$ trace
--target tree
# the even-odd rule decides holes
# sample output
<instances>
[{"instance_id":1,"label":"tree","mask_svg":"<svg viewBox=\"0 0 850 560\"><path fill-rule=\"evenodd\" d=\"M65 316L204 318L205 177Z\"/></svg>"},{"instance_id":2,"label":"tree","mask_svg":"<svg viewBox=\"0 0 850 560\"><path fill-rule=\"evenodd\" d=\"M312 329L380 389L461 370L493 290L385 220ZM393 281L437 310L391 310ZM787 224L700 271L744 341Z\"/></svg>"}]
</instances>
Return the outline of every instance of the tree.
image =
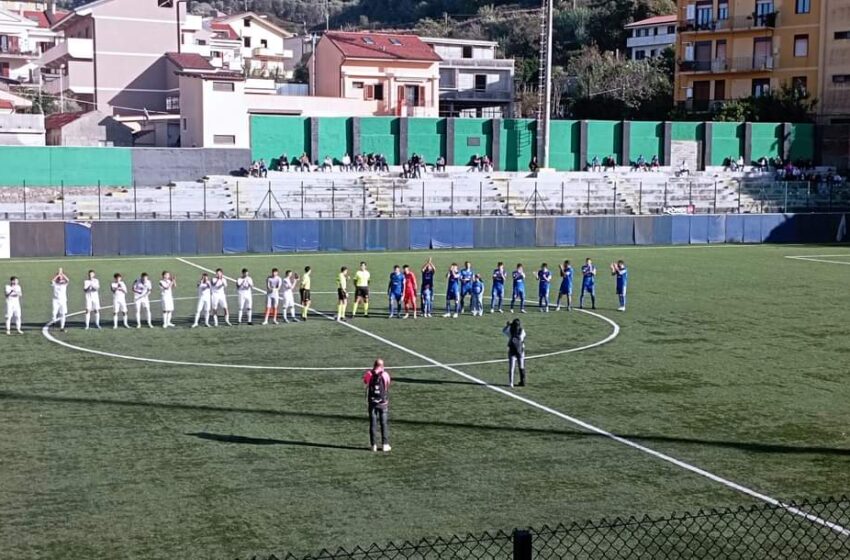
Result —
<instances>
[{"instance_id":1,"label":"tree","mask_svg":"<svg viewBox=\"0 0 850 560\"><path fill-rule=\"evenodd\" d=\"M739 122L743 121L758 122L811 122L817 101L805 90L786 84L777 91L771 91L761 96L756 97L752 96L727 102L717 109L713 115L713 120L718 121Z\"/></svg>"}]
</instances>

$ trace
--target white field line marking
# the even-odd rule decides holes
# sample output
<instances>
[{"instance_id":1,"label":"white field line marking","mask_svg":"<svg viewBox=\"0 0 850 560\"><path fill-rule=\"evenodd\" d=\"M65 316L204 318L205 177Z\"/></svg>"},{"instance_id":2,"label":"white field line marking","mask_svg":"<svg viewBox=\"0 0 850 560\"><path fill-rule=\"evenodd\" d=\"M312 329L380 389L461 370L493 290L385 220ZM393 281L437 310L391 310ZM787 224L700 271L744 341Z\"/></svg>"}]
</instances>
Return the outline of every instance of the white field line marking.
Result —
<instances>
[{"instance_id":1,"label":"white field line marking","mask_svg":"<svg viewBox=\"0 0 850 560\"><path fill-rule=\"evenodd\" d=\"M362 371L362 366L352 367L269 366L250 364L238 364L197 362L151 358L114 353L80 346L58 339L50 333L49 328L54 322L50 321L42 327L42 335L48 340L60 346L77 351L107 357L126 360L161 364L193 367L279 371L340 371L345 372ZM545 358L588 350L605 344L617 337L620 331L619 325L606 317L589 311L578 310L603 320L613 327L611 334L604 339L587 345L526 357L526 360ZM457 363L448 365L460 367L501 363L507 363L507 359L497 359L484 361ZM404 370L429 369L441 367L433 364L423 364L419 365L409 365L395 366L393 370ZM68 319L85 314L85 310L67 314ZM175 301L197 299L192 297L175 297ZM102 306L100 311L105 311L113 308L113 306ZM259 288L255 288L259 295L265 295ZM317 293L336 294L336 292L312 292ZM152 304L161 300L151 300ZM232 294L227 298L234 298Z\"/></svg>"},{"instance_id":2,"label":"white field line marking","mask_svg":"<svg viewBox=\"0 0 850 560\"><path fill-rule=\"evenodd\" d=\"M609 246L604 247L588 246L539 247L505 249L491 248L480 248L414 249L403 251L392 251L370 250L343 252L327 252L317 251L295 252L206 255L192 256L195 260L246 258L280 258L329 257L334 256L347 257L364 254L387 255L423 255L432 251L436 253L456 253L466 251L493 253L562 252L586 251L584 252L613 251L711 249L749 249L773 245L769 244L725 244L679 245L661 246L647 245ZM150 261L178 259L183 258L173 255L161 256L121 256L101 257L77 256L37 259L23 257L2 261L5 263L60 263L78 260L87 262L130 261ZM783 244L784 247L804 247L806 244Z\"/></svg>"},{"instance_id":3,"label":"white field line marking","mask_svg":"<svg viewBox=\"0 0 850 560\"><path fill-rule=\"evenodd\" d=\"M717 475L688 463L602 429L589 423L556 410L503 388L492 385L483 380L466 373L452 366L448 365L361 328L349 322L342 322L341 325L410 355L439 367L493 391L565 420L570 423L652 456L749 496L785 510L792 514L805 518L811 522L828 528L850 538L850 529L807 512L740 484ZM205 271L210 270L181 258L181 262ZM324 313L310 309L311 311L329 320L336 322L334 318Z\"/></svg>"},{"instance_id":4,"label":"white field line marking","mask_svg":"<svg viewBox=\"0 0 850 560\"><path fill-rule=\"evenodd\" d=\"M799 260L804 261L826 263L831 264L846 265L850 265L850 262L842 261L828 260L827 257L842 257L846 258L850 257L850 254L843 254L841 255L824 255L802 256L785 256L786 259ZM823 258L815 258L817 257L825 257Z\"/></svg>"}]
</instances>

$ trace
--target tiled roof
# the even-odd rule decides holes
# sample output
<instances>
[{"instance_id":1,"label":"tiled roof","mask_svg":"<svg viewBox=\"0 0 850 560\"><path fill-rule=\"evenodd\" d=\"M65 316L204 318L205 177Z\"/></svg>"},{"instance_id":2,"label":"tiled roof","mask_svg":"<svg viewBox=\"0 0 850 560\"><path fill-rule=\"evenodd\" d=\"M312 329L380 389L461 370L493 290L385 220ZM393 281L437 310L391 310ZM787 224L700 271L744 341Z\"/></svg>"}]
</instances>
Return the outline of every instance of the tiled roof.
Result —
<instances>
[{"instance_id":1,"label":"tiled roof","mask_svg":"<svg viewBox=\"0 0 850 560\"><path fill-rule=\"evenodd\" d=\"M234 40L238 40L239 36L231 26L227 23L219 21L213 21L210 25L210 29L218 33L227 39Z\"/></svg>"},{"instance_id":2,"label":"tiled roof","mask_svg":"<svg viewBox=\"0 0 850 560\"><path fill-rule=\"evenodd\" d=\"M14 109L14 106L12 102L7 100L1 99L0 100L0 109Z\"/></svg>"},{"instance_id":3,"label":"tiled roof","mask_svg":"<svg viewBox=\"0 0 850 560\"><path fill-rule=\"evenodd\" d=\"M61 128L73 122L81 117L85 113L81 112L75 112L73 113L57 113L50 115L45 118L45 128L49 130Z\"/></svg>"},{"instance_id":4,"label":"tiled roof","mask_svg":"<svg viewBox=\"0 0 850 560\"><path fill-rule=\"evenodd\" d=\"M165 56L181 70L191 70L214 71L215 67L205 58L199 54L195 53L182 53L168 52Z\"/></svg>"},{"instance_id":5,"label":"tiled roof","mask_svg":"<svg viewBox=\"0 0 850 560\"><path fill-rule=\"evenodd\" d=\"M627 28L643 26L656 25L673 24L677 22L677 17L674 13L673 15L666 15L656 16L639 21L630 23L625 26Z\"/></svg>"},{"instance_id":6,"label":"tiled roof","mask_svg":"<svg viewBox=\"0 0 850 560\"><path fill-rule=\"evenodd\" d=\"M26 10L21 14L26 18L37 23L39 28L45 28L45 29L50 27L50 23L45 12L39 11Z\"/></svg>"},{"instance_id":7,"label":"tiled roof","mask_svg":"<svg viewBox=\"0 0 850 560\"><path fill-rule=\"evenodd\" d=\"M442 60L433 50L432 48L415 35L360 32L329 32L324 35L348 58L430 61L436 62Z\"/></svg>"}]
</instances>

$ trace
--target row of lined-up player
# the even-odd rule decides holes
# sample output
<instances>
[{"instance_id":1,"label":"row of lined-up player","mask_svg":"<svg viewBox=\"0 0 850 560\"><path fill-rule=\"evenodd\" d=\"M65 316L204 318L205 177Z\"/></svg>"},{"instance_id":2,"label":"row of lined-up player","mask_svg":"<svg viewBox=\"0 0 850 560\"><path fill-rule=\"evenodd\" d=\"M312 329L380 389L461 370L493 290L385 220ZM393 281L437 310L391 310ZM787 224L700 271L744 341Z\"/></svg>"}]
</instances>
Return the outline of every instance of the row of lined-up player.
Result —
<instances>
[{"instance_id":1,"label":"row of lined-up player","mask_svg":"<svg viewBox=\"0 0 850 560\"><path fill-rule=\"evenodd\" d=\"M307 320L311 304L312 271L308 265L301 276L289 269L282 275L275 267L266 279L265 290L256 288L248 270L244 269L235 281L238 309L237 323L252 324L254 291L265 295L264 324L277 324L280 310L285 322L296 322L295 291L300 293L301 320ZM421 282L407 265L394 265L387 286L389 318L432 317L434 307L436 267L430 258L421 266ZM445 318L456 318L466 310L474 316L483 316L484 310L485 278L467 260L462 268L453 262L446 274ZM148 327L153 327L150 303L154 286L147 273L143 273L128 287L120 273L115 273L109 287L112 294L113 328L117 329L122 318L124 327L129 328L128 296L132 290L137 328L141 328L144 318ZM228 280L220 267L211 275L204 271L197 283L197 307L192 327L198 327L202 319L205 326L218 326L221 311L224 324L231 326L227 296ZM490 313L504 313L506 283L512 282L509 312L526 313L526 274L521 263L509 274L500 260L491 274ZM337 321L347 321L349 283L354 283L354 304L350 317L354 318L362 306L362 316L369 317L371 274L365 262L361 262L352 279L344 265L337 275ZM68 288L70 280L61 267L51 279L52 295L51 325L64 331L68 312ZM83 283L85 302L85 328L100 328L100 281L91 269ZM6 333L11 334L13 325L21 332L23 290L19 279L13 276L5 287L6 309ZM177 285L176 276L164 270L158 283L162 313L162 328L174 327L173 316L175 308L173 292ZM571 310L573 303L573 268L568 259L557 267L561 280L554 308ZM592 309L596 308L596 267L589 257L581 268L581 293L578 305L583 309L585 295L589 296ZM532 276L538 281L538 309L547 313L551 308L549 296L553 273L545 262ZM619 302L618 311L625 311L628 269L621 259L610 265L611 274L616 277L616 291Z\"/></svg>"}]
</instances>

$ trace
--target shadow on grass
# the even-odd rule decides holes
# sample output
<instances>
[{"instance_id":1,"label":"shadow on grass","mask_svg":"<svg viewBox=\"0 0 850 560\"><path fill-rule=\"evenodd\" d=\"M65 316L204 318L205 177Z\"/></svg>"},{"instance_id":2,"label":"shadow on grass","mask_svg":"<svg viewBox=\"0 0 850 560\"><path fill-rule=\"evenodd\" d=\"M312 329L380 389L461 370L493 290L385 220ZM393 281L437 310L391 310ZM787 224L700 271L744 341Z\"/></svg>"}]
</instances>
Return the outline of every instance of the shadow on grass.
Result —
<instances>
[{"instance_id":1,"label":"shadow on grass","mask_svg":"<svg viewBox=\"0 0 850 560\"><path fill-rule=\"evenodd\" d=\"M396 383L409 384L434 385L464 385L481 386L481 384L476 382L468 381L443 380L419 378L393 377L392 381ZM491 386L504 387L508 387L507 383L503 385L492 383L490 383Z\"/></svg>"},{"instance_id":2,"label":"shadow on grass","mask_svg":"<svg viewBox=\"0 0 850 560\"><path fill-rule=\"evenodd\" d=\"M285 440L266 438L258 438L243 436L218 434L202 432L184 434L201 439L223 443L266 446L269 445L283 445L330 449L336 450L369 451L366 448L343 445L318 443L301 441Z\"/></svg>"},{"instance_id":3,"label":"shadow on grass","mask_svg":"<svg viewBox=\"0 0 850 560\"><path fill-rule=\"evenodd\" d=\"M310 418L323 420L365 423L367 419L366 414L356 415L305 411L293 411L269 409L258 409L175 403L166 403L52 395L28 394L0 390L0 401L24 401L38 403L62 403L80 405L97 405L213 413L230 413L268 415L277 417ZM812 446L799 446L754 442L741 442L678 437L615 433L616 436L638 442L654 442L734 449L747 452L782 454L802 454L850 456L850 449ZM433 427L484 432L509 433L528 435L554 435L574 439L607 437L600 434L579 431L497 425L460 423L392 417L391 424L424 427ZM280 440L279 444L301 445L348 449L353 449L346 446L334 446L305 442L291 442ZM240 437L236 436L214 436L219 437ZM266 440L277 443L279 440Z\"/></svg>"}]
</instances>

